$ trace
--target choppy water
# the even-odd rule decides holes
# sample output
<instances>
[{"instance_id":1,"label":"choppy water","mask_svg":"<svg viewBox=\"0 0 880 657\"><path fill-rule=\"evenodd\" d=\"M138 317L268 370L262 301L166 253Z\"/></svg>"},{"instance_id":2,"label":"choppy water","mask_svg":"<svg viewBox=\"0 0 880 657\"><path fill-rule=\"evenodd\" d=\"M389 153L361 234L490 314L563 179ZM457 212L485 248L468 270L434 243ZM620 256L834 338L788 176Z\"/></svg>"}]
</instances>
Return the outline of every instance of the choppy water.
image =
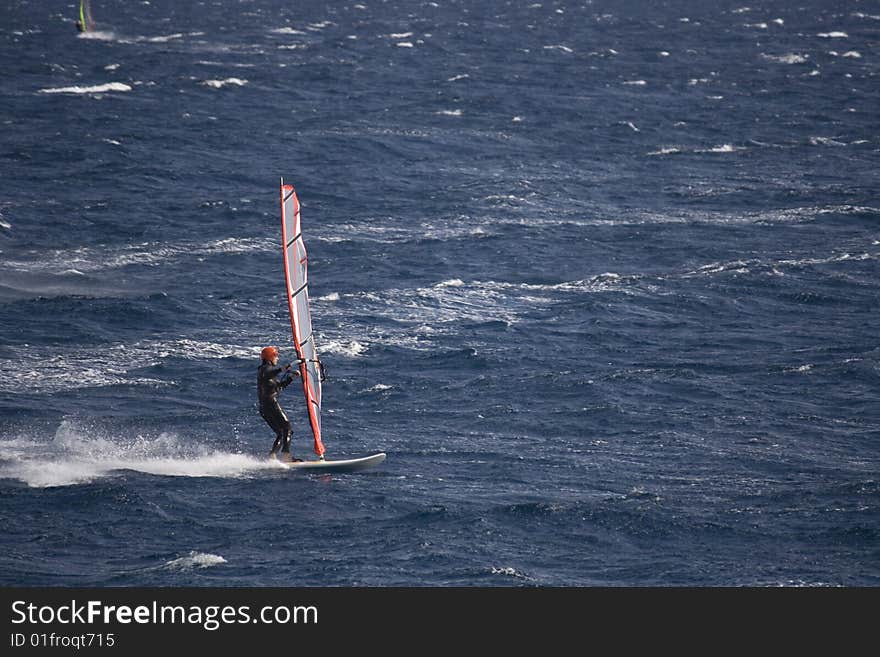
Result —
<instances>
[{"instance_id":1,"label":"choppy water","mask_svg":"<svg viewBox=\"0 0 880 657\"><path fill-rule=\"evenodd\" d=\"M0 489L0 582L7 585L122 586L446 586L851 586L880 584L880 332L880 202L878 198L880 9L875 2L301 2L216 0L212 2L93 3L98 32L77 35L73 3L14 0L0 35ZM254 377L262 345L290 346L281 268L278 177L297 186L309 255L314 326L330 378L324 389L325 445L335 459L386 451L387 462L367 473L329 476L294 474L263 461L273 437L254 409ZM282 401L295 422L294 451L306 457L310 442L300 395L288 388Z\"/></svg>"}]
</instances>

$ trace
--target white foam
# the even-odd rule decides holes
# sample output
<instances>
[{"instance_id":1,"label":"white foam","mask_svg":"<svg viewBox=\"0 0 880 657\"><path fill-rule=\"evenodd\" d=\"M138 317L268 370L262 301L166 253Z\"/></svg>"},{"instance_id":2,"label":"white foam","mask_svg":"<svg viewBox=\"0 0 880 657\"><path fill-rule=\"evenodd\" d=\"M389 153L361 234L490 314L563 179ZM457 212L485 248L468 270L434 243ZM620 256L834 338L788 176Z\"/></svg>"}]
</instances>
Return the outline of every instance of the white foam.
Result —
<instances>
[{"instance_id":1,"label":"white foam","mask_svg":"<svg viewBox=\"0 0 880 657\"><path fill-rule=\"evenodd\" d=\"M197 242L185 241L173 243L149 242L113 247L95 246L85 246L67 250L54 250L35 254L32 260L5 261L2 265L16 271L50 273L59 273L71 269L87 272L105 271L133 265L154 265L183 258L202 257L218 254L267 252L274 251L274 246L262 237L252 238L223 238L207 242Z\"/></svg>"},{"instance_id":2,"label":"white foam","mask_svg":"<svg viewBox=\"0 0 880 657\"><path fill-rule=\"evenodd\" d=\"M329 242L360 241L393 244L425 239L436 240L452 240L463 237L483 237L494 232L494 227L500 223L494 220L488 228L481 225L475 226L467 221L449 221L433 223L423 222L417 223L414 227L410 225L396 226L387 221L383 223L368 221L355 224L338 224L328 230L334 230L332 234L326 233L316 239ZM501 198L497 196L486 196L486 199Z\"/></svg>"},{"instance_id":3,"label":"white foam","mask_svg":"<svg viewBox=\"0 0 880 657\"><path fill-rule=\"evenodd\" d=\"M204 66L217 66L237 68L255 68L256 64L244 62L228 62L208 60L200 60L195 63Z\"/></svg>"},{"instance_id":4,"label":"white foam","mask_svg":"<svg viewBox=\"0 0 880 657\"><path fill-rule=\"evenodd\" d=\"M70 421L63 421L51 442L46 443L23 437L3 438L0 442L0 478L16 479L37 488L77 485L115 476L126 470L161 476L242 478L273 467L272 462L246 455L213 451L204 445L193 445L178 439L175 435L164 433L154 437L130 436L115 438L100 430L80 427Z\"/></svg>"},{"instance_id":5,"label":"white foam","mask_svg":"<svg viewBox=\"0 0 880 657\"><path fill-rule=\"evenodd\" d=\"M466 282L455 279L438 283L432 286L406 289L396 289L353 295L363 312L392 321L394 325L377 335L370 335L370 339L415 350L425 350L433 347L433 337L455 332L461 321L483 322L488 317L510 324L517 322L521 313L528 311L537 303L547 303L548 299L529 297L530 293L543 290L539 287L491 281L474 281ZM346 331L354 330L347 326Z\"/></svg>"},{"instance_id":6,"label":"white foam","mask_svg":"<svg viewBox=\"0 0 880 657\"><path fill-rule=\"evenodd\" d=\"M671 146L662 146L658 150L649 152L648 155L665 155L672 154L681 153L681 149L677 147Z\"/></svg>"},{"instance_id":7,"label":"white foam","mask_svg":"<svg viewBox=\"0 0 880 657\"><path fill-rule=\"evenodd\" d=\"M23 392L42 393L90 387L110 387L122 385L156 387L175 385L175 381L157 379L143 374L140 370L161 364L168 359L177 358L194 360L236 358L252 360L258 358L260 347L257 339L250 345L181 339L163 341L145 340L126 344L100 344L86 348L58 349L49 357L39 349L26 345L11 347L13 357L0 360L0 392ZM39 371L24 369L19 365L23 362L41 363Z\"/></svg>"},{"instance_id":8,"label":"white foam","mask_svg":"<svg viewBox=\"0 0 880 657\"><path fill-rule=\"evenodd\" d=\"M724 145L715 146L709 149L696 152L723 153L730 153L738 151L745 150L744 147L736 147L731 144L722 144Z\"/></svg>"},{"instance_id":9,"label":"white foam","mask_svg":"<svg viewBox=\"0 0 880 657\"><path fill-rule=\"evenodd\" d=\"M436 287L440 288L445 287L460 287L464 286L464 282L460 279L451 279L437 284Z\"/></svg>"},{"instance_id":10,"label":"white foam","mask_svg":"<svg viewBox=\"0 0 880 657\"><path fill-rule=\"evenodd\" d=\"M829 137L825 137L811 136L809 139L810 144L816 146L846 146L846 144L844 143Z\"/></svg>"},{"instance_id":11,"label":"white foam","mask_svg":"<svg viewBox=\"0 0 880 657\"><path fill-rule=\"evenodd\" d=\"M817 34L818 37L825 38L848 38L848 33L841 31L832 31L834 32L822 33Z\"/></svg>"},{"instance_id":12,"label":"white foam","mask_svg":"<svg viewBox=\"0 0 880 657\"><path fill-rule=\"evenodd\" d=\"M170 41L185 38L187 35L183 33L176 33L168 35L162 35L150 37L145 37L141 39L145 41L151 43L166 43ZM199 35L203 33L191 33L191 35Z\"/></svg>"},{"instance_id":13,"label":"white foam","mask_svg":"<svg viewBox=\"0 0 880 657\"><path fill-rule=\"evenodd\" d=\"M491 573L494 575L500 575L517 579L532 580L533 578L512 567L501 567L491 566Z\"/></svg>"},{"instance_id":14,"label":"white foam","mask_svg":"<svg viewBox=\"0 0 880 657\"><path fill-rule=\"evenodd\" d=\"M344 341L340 340L324 340L321 344L321 352L324 354L334 354L354 358L362 355L367 352L368 347L360 342L353 340Z\"/></svg>"},{"instance_id":15,"label":"white foam","mask_svg":"<svg viewBox=\"0 0 880 657\"><path fill-rule=\"evenodd\" d=\"M132 90L131 86L127 84L118 82L105 83L107 84L88 86L75 86L55 88L48 88L40 89L38 93L53 94L59 93L70 94L97 94L111 92L127 92Z\"/></svg>"},{"instance_id":16,"label":"white foam","mask_svg":"<svg viewBox=\"0 0 880 657\"><path fill-rule=\"evenodd\" d=\"M164 567L170 570L178 570L183 571L192 570L198 568L202 569L221 564L228 563L226 559L220 555L191 551L188 555L171 560L166 563Z\"/></svg>"},{"instance_id":17,"label":"white foam","mask_svg":"<svg viewBox=\"0 0 880 657\"><path fill-rule=\"evenodd\" d=\"M683 273L681 277L688 278L699 276L732 273L747 273L755 270L759 270L775 276L784 276L786 270L793 268L800 268L806 266L822 265L853 260L864 260L877 259L869 253L863 253L854 255L849 253L836 253L822 257L795 259L786 259L775 261L762 261L754 259L746 260L735 260L727 262L714 262L701 266L694 270Z\"/></svg>"},{"instance_id":18,"label":"white foam","mask_svg":"<svg viewBox=\"0 0 880 657\"><path fill-rule=\"evenodd\" d=\"M278 34L295 35L304 35L307 33L294 28L288 27L284 27L282 28L278 28L270 31L272 33Z\"/></svg>"},{"instance_id":19,"label":"white foam","mask_svg":"<svg viewBox=\"0 0 880 657\"><path fill-rule=\"evenodd\" d=\"M95 30L91 31L77 33L78 38L88 40L111 41L115 39L116 37L114 32L105 30Z\"/></svg>"},{"instance_id":20,"label":"white foam","mask_svg":"<svg viewBox=\"0 0 880 657\"><path fill-rule=\"evenodd\" d=\"M218 89L219 89L225 86L243 86L248 84L248 80L234 77L230 77L222 80L216 79L206 80L201 83L207 86Z\"/></svg>"},{"instance_id":21,"label":"white foam","mask_svg":"<svg viewBox=\"0 0 880 657\"><path fill-rule=\"evenodd\" d=\"M809 55L791 53L778 56L763 54L762 52L762 57L767 60L785 64L798 64L807 62Z\"/></svg>"}]
</instances>

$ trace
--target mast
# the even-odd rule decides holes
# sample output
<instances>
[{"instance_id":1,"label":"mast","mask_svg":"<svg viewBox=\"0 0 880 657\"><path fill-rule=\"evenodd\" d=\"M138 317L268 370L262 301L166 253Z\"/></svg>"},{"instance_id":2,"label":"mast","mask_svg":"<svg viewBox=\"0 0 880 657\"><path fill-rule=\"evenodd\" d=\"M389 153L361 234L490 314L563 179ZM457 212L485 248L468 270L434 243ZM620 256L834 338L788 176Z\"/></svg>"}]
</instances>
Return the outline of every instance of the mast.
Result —
<instances>
[{"instance_id":1,"label":"mast","mask_svg":"<svg viewBox=\"0 0 880 657\"><path fill-rule=\"evenodd\" d=\"M94 31L94 22L91 13L89 0L80 0L79 7L79 18L77 26L80 31L85 32Z\"/></svg>"}]
</instances>

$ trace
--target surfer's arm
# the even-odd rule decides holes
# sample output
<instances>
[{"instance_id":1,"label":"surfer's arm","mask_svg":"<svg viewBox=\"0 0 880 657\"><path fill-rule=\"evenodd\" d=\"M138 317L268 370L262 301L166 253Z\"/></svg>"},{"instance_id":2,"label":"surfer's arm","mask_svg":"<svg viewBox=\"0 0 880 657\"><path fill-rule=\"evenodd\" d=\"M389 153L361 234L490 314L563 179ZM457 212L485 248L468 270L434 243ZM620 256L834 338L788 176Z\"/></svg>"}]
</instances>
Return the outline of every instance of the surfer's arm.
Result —
<instances>
[{"instance_id":1,"label":"surfer's arm","mask_svg":"<svg viewBox=\"0 0 880 657\"><path fill-rule=\"evenodd\" d=\"M300 372L297 370L292 368L293 363L283 366L279 375L279 386L283 388L290 384L294 378L300 376Z\"/></svg>"}]
</instances>

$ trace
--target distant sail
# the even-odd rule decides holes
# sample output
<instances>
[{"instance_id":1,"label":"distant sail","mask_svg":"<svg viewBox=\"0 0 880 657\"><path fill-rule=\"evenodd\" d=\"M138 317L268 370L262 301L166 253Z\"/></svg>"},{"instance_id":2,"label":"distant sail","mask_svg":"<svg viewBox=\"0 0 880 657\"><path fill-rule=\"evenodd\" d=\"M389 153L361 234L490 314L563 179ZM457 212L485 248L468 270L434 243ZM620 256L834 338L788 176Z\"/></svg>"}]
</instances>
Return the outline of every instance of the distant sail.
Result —
<instances>
[{"instance_id":1,"label":"distant sail","mask_svg":"<svg viewBox=\"0 0 880 657\"><path fill-rule=\"evenodd\" d=\"M90 6L90 0L80 0L79 11L79 19L77 22L77 28L82 32L89 32L94 31L95 27L94 21L92 17Z\"/></svg>"},{"instance_id":2,"label":"distant sail","mask_svg":"<svg viewBox=\"0 0 880 657\"><path fill-rule=\"evenodd\" d=\"M314 452L322 458L325 450L321 437L321 421L322 371L315 344L309 306L307 256L300 225L300 204L293 186L284 184L282 179L281 190L282 239L287 296L294 344L300 363L300 373L308 411L308 415L314 438Z\"/></svg>"}]
</instances>

